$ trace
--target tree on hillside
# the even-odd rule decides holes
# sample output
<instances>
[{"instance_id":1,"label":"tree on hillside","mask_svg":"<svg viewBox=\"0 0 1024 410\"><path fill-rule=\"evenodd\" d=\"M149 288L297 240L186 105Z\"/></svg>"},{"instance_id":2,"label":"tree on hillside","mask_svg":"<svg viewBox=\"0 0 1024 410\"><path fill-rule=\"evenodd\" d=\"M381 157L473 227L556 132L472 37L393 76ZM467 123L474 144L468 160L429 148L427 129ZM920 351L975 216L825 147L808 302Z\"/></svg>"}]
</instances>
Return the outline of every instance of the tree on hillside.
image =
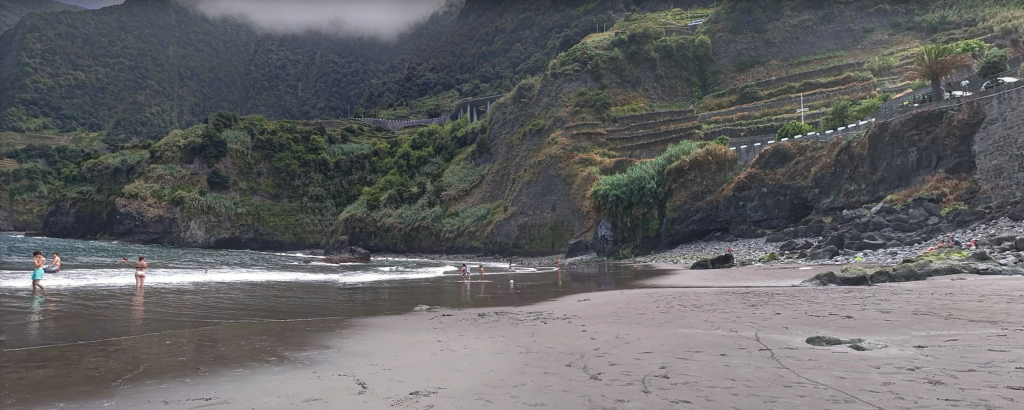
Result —
<instances>
[{"instance_id":1,"label":"tree on hillside","mask_svg":"<svg viewBox=\"0 0 1024 410\"><path fill-rule=\"evenodd\" d=\"M986 49L979 60L979 66L977 76L983 79L989 79L1009 70L1008 57L1005 50L995 47Z\"/></svg>"},{"instance_id":2,"label":"tree on hillside","mask_svg":"<svg viewBox=\"0 0 1024 410\"><path fill-rule=\"evenodd\" d=\"M906 71L906 75L909 80L923 80L931 82L932 94L941 99L942 93L942 80L953 73L957 68L974 63L974 59L968 54L961 53L951 45L936 44L924 47L920 55L915 58L913 64Z\"/></svg>"}]
</instances>

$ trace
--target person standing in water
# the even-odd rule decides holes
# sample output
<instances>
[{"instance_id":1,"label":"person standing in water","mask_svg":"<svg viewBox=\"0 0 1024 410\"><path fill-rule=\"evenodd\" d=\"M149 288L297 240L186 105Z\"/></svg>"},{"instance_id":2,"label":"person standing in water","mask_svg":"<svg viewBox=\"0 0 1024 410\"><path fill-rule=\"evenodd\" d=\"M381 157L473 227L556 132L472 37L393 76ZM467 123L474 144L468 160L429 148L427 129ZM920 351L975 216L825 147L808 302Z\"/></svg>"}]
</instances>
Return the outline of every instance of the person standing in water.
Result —
<instances>
[{"instance_id":1,"label":"person standing in water","mask_svg":"<svg viewBox=\"0 0 1024 410\"><path fill-rule=\"evenodd\" d=\"M56 273L60 272L61 268L61 259L58 253L57 252L53 252L52 257L53 255L53 260L49 267L52 269L56 269L52 273Z\"/></svg>"},{"instance_id":2,"label":"person standing in water","mask_svg":"<svg viewBox=\"0 0 1024 410\"><path fill-rule=\"evenodd\" d=\"M44 287L42 286L40 282L43 278L44 274L44 270L43 268L46 262L40 251L34 251L33 254L33 266L34 266L32 274L32 287L33 293L37 287L40 291L44 291Z\"/></svg>"},{"instance_id":3,"label":"person standing in water","mask_svg":"<svg viewBox=\"0 0 1024 410\"><path fill-rule=\"evenodd\" d=\"M484 278L485 270L484 272L484 267L481 263L481 265L479 265L480 279L483 280Z\"/></svg>"},{"instance_id":4,"label":"person standing in water","mask_svg":"<svg viewBox=\"0 0 1024 410\"><path fill-rule=\"evenodd\" d=\"M469 276L470 274L469 269L466 264L462 264L462 266L460 269L460 273L464 280L469 280Z\"/></svg>"},{"instance_id":5,"label":"person standing in water","mask_svg":"<svg viewBox=\"0 0 1024 410\"><path fill-rule=\"evenodd\" d=\"M144 288L144 283L148 266L148 264L145 260L145 256L139 256L138 260L135 264L135 271L136 287L139 289Z\"/></svg>"}]
</instances>

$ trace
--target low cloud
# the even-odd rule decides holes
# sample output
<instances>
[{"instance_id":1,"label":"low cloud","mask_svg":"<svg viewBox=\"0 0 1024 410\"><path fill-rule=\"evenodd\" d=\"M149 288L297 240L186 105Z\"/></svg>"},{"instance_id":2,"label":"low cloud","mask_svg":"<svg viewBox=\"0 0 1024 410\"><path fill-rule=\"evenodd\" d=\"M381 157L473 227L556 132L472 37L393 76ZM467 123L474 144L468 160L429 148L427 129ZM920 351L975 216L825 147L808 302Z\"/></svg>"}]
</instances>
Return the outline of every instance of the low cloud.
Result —
<instances>
[{"instance_id":1,"label":"low cloud","mask_svg":"<svg viewBox=\"0 0 1024 410\"><path fill-rule=\"evenodd\" d=\"M103 7L119 4L125 0L59 0L63 3L77 5L81 7L92 9L97 9Z\"/></svg>"},{"instance_id":2,"label":"low cloud","mask_svg":"<svg viewBox=\"0 0 1024 410\"><path fill-rule=\"evenodd\" d=\"M258 28L277 33L294 34L309 32L321 32L334 35L362 37L375 37L388 40L406 32L449 4L450 0L233 0L177 0L182 3L208 16L216 18L234 18L251 24Z\"/></svg>"}]
</instances>

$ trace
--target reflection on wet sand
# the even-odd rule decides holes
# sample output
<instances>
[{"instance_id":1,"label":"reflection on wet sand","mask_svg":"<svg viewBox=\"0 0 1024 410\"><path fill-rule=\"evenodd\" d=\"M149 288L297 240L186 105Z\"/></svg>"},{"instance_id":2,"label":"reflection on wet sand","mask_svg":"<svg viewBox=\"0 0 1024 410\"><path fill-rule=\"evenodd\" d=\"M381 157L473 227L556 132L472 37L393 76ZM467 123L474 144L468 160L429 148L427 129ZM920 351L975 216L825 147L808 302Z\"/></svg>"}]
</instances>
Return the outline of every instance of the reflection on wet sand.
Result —
<instances>
[{"instance_id":1,"label":"reflection on wet sand","mask_svg":"<svg viewBox=\"0 0 1024 410\"><path fill-rule=\"evenodd\" d=\"M144 288L137 288L132 298L132 319L133 333L138 333L138 329L142 328L145 315L145 309L144 305L145 301L145 292Z\"/></svg>"},{"instance_id":2,"label":"reflection on wet sand","mask_svg":"<svg viewBox=\"0 0 1024 410\"><path fill-rule=\"evenodd\" d=\"M30 313L27 322L27 328L28 340L32 343L37 343L39 339L40 329L40 325L44 318L43 313L43 303L45 300L45 296L40 292L34 290L30 300Z\"/></svg>"}]
</instances>

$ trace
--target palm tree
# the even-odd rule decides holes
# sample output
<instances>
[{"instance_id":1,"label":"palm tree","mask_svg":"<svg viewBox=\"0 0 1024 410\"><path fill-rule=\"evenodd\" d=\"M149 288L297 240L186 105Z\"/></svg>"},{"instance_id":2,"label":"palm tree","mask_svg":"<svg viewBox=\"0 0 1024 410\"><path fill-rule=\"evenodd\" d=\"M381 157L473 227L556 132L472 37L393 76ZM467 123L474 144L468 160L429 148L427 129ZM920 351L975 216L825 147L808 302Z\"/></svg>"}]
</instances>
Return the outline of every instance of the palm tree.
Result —
<instances>
[{"instance_id":1,"label":"palm tree","mask_svg":"<svg viewBox=\"0 0 1024 410\"><path fill-rule=\"evenodd\" d=\"M933 96L941 100L942 92L942 80L964 65L973 64L974 60L970 54L961 52L951 45L936 44L924 47L920 55L915 58L912 66L906 69L906 77L910 80L923 80L931 82Z\"/></svg>"}]
</instances>

